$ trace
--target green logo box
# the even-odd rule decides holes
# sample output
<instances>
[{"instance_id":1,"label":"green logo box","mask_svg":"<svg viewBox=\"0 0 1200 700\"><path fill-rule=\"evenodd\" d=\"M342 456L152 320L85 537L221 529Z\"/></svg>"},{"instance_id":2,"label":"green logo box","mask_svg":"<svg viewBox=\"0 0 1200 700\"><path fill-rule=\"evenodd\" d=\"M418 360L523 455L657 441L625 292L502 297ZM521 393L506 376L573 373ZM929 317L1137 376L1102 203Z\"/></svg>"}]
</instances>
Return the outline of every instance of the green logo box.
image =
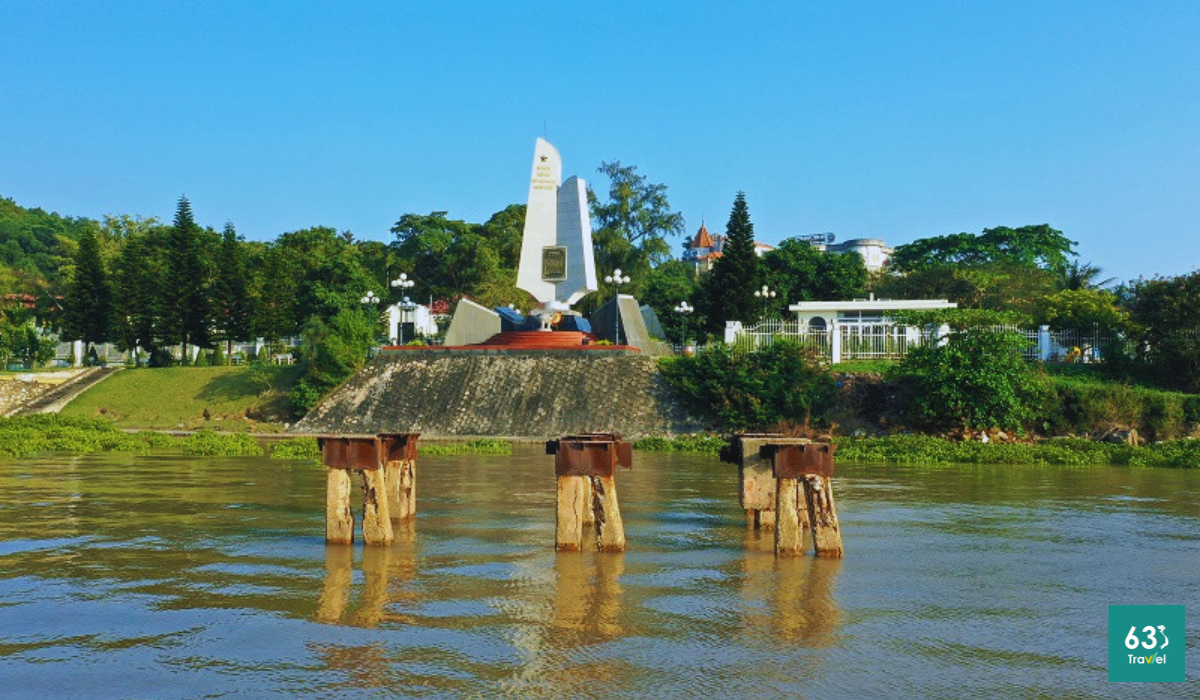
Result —
<instances>
[{"instance_id":1,"label":"green logo box","mask_svg":"<svg viewBox=\"0 0 1200 700\"><path fill-rule=\"evenodd\" d=\"M1184 641L1185 605L1108 605L1108 681L1113 682L1183 682L1185 678L1185 646Z\"/></svg>"}]
</instances>

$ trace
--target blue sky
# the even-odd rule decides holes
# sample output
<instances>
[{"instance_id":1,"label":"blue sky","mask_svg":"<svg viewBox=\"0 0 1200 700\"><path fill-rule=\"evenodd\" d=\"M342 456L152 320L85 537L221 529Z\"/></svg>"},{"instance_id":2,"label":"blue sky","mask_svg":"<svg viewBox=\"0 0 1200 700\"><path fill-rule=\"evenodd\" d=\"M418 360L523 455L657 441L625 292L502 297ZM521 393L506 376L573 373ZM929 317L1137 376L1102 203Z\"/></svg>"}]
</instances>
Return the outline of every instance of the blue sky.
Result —
<instances>
[{"instance_id":1,"label":"blue sky","mask_svg":"<svg viewBox=\"0 0 1200 700\"><path fill-rule=\"evenodd\" d=\"M389 228L403 213L442 210L473 222L525 197L534 139L545 132L563 154L565 171L605 185L595 170L603 160L619 160L662 184L692 233L702 221L722 230L737 191L744 189L760 241L831 230L841 239L870 236L898 245L925 236L1047 222L1079 242L1080 257L1121 278L1191 272L1200 260L1200 2L748 2L565 3L537 2L58 2L6 0L0 4L0 193L26 205L86 217L118 212L170 219L180 193L190 198L199 222L218 228L228 219L253 240L313 225L329 225L364 238L390 240Z\"/></svg>"}]
</instances>

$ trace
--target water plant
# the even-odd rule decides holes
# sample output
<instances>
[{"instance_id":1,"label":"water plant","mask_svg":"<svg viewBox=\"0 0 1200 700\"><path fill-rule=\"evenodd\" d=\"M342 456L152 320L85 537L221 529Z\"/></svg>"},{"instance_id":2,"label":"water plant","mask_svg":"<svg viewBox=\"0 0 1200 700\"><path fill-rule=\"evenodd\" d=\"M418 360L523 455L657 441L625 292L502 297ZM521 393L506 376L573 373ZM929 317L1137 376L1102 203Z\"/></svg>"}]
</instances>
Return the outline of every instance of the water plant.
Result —
<instances>
[{"instance_id":1,"label":"water plant","mask_svg":"<svg viewBox=\"0 0 1200 700\"><path fill-rule=\"evenodd\" d=\"M195 456L260 456L264 454L263 449L253 437L245 433L222 434L209 430L202 430L182 440L182 447L184 454Z\"/></svg>"}]
</instances>

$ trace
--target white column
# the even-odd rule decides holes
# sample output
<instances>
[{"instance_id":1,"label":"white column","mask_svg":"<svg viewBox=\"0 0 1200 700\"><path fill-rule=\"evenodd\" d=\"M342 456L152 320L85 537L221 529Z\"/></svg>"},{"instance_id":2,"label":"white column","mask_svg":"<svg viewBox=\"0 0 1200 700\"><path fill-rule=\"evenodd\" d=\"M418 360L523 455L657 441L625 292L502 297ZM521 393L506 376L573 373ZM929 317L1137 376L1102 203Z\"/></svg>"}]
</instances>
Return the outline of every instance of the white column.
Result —
<instances>
[{"instance_id":1,"label":"white column","mask_svg":"<svg viewBox=\"0 0 1200 700\"><path fill-rule=\"evenodd\" d=\"M831 334L830 340L831 354L831 363L837 363L841 362L842 348L842 342L841 325L836 315L830 319L829 330Z\"/></svg>"},{"instance_id":2,"label":"white column","mask_svg":"<svg viewBox=\"0 0 1200 700\"><path fill-rule=\"evenodd\" d=\"M1048 362L1051 358L1052 351L1050 329L1048 325L1041 325L1038 330L1038 345L1039 359L1043 362Z\"/></svg>"}]
</instances>

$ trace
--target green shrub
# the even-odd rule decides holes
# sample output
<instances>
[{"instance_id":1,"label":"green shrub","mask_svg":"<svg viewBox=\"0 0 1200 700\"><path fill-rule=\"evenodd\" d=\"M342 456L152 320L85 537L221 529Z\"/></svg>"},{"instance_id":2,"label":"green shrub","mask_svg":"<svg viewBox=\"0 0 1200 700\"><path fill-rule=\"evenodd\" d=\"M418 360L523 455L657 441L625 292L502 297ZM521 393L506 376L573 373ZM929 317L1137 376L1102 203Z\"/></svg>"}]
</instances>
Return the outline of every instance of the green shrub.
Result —
<instances>
[{"instance_id":1,"label":"green shrub","mask_svg":"<svg viewBox=\"0 0 1200 700\"><path fill-rule=\"evenodd\" d=\"M184 454L196 456L263 456L263 450L254 438L245 433L229 434L219 434L209 430L202 430L186 438L181 442Z\"/></svg>"},{"instance_id":2,"label":"green shrub","mask_svg":"<svg viewBox=\"0 0 1200 700\"><path fill-rule=\"evenodd\" d=\"M695 407L706 417L716 422L721 428L734 431L765 428L783 421L802 423L809 421L823 422L836 395L835 383L829 373L821 368L809 352L791 342L777 341L764 348L748 351L717 344L697 356L668 358L660 361L661 372L674 394L690 407Z\"/></svg>"},{"instance_id":3,"label":"green shrub","mask_svg":"<svg viewBox=\"0 0 1200 700\"><path fill-rule=\"evenodd\" d=\"M974 327L950 334L942 344L924 346L912 349L892 374L906 385L910 393L906 413L908 421L917 426L938 429L954 428L1019 430L1031 424L1040 416L1048 394L1048 384L1043 375L1025 362L1019 352L1029 342L1019 334Z\"/></svg>"},{"instance_id":4,"label":"green shrub","mask_svg":"<svg viewBox=\"0 0 1200 700\"><path fill-rule=\"evenodd\" d=\"M58 414L40 414L36 415L0 419L0 455L19 456L50 452L85 453L101 451L144 452L151 448L151 443L137 435L127 434L117 429L111 421L97 418L64 417Z\"/></svg>"}]
</instances>

